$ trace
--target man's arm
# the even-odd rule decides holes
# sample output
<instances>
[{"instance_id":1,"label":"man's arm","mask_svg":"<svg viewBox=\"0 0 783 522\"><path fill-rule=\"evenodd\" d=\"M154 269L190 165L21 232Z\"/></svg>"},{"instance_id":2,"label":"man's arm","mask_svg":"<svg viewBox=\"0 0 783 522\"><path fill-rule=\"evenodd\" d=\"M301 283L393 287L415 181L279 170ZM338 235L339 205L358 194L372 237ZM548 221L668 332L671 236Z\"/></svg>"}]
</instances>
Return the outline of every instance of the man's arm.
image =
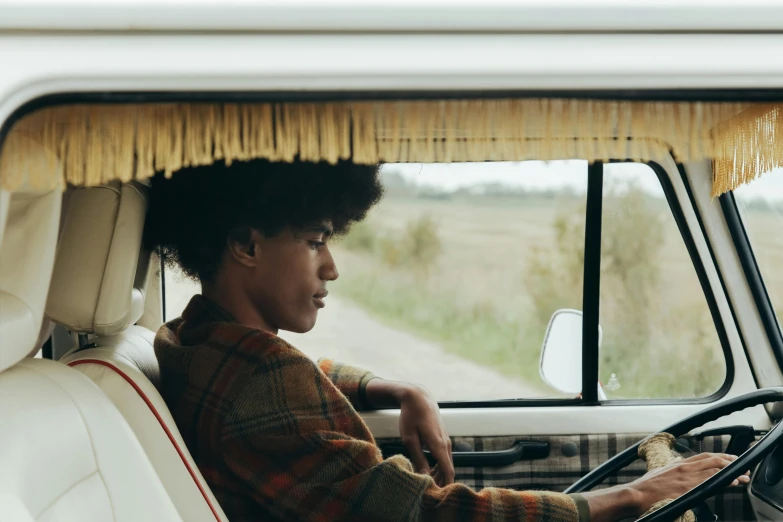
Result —
<instances>
[{"instance_id":1,"label":"man's arm","mask_svg":"<svg viewBox=\"0 0 783 522\"><path fill-rule=\"evenodd\" d=\"M370 371L326 358L322 358L317 361L319 367L327 377L349 400L358 411L386 408L396 408L400 407L406 396L419 387L410 383L382 379Z\"/></svg>"},{"instance_id":2,"label":"man's arm","mask_svg":"<svg viewBox=\"0 0 783 522\"><path fill-rule=\"evenodd\" d=\"M295 520L376 520L380 521L415 520L439 521L476 520L555 522L579 522L578 511L573 498L557 493L520 492L490 487L477 493L461 483L439 488L430 476L415 473L409 461L401 456L383 459L364 423L348 406L336 387L305 357L296 358L285 354L266 354L264 365L238 388L238 395L232 398L233 407L224 417L221 444L222 460L238 490L249 492L258 507L276 519ZM258 397L273 397L275 400L257 400Z\"/></svg>"},{"instance_id":3,"label":"man's arm","mask_svg":"<svg viewBox=\"0 0 783 522\"><path fill-rule=\"evenodd\" d=\"M706 480L737 459L735 455L706 453L702 453L689 458L652 471L632 483L611 488L583 494L588 503L592 522L608 522L629 517L638 517L645 513L651 506L662 500L678 498ZM732 486L750 483L749 471L735 479Z\"/></svg>"},{"instance_id":4,"label":"man's arm","mask_svg":"<svg viewBox=\"0 0 783 522\"><path fill-rule=\"evenodd\" d=\"M252 436L242 440L226 438L223 442L225 464L235 479L239 480L259 506L276 519L314 521L347 521L372 520L376 521L421 520L440 522L459 520L484 520L525 522L580 522L575 501L565 494L539 492L520 492L488 487L477 493L461 483L439 488L429 476L414 473L409 461L398 455L382 461L372 443L349 438L333 431L317 434L281 437Z\"/></svg>"},{"instance_id":5,"label":"man's arm","mask_svg":"<svg viewBox=\"0 0 783 522\"><path fill-rule=\"evenodd\" d=\"M317 361L318 366L341 393L346 396L357 411L362 411L385 408L396 408L400 407L405 396L411 392L416 386L406 382L390 381L381 378L370 371L326 358L322 358Z\"/></svg>"},{"instance_id":6,"label":"man's arm","mask_svg":"<svg viewBox=\"0 0 783 522\"><path fill-rule=\"evenodd\" d=\"M367 386L370 381L377 378L372 372L329 359L323 358L317 361L319 368L342 394L346 396L357 411L362 411L380 407L369 402L367 398Z\"/></svg>"}]
</instances>

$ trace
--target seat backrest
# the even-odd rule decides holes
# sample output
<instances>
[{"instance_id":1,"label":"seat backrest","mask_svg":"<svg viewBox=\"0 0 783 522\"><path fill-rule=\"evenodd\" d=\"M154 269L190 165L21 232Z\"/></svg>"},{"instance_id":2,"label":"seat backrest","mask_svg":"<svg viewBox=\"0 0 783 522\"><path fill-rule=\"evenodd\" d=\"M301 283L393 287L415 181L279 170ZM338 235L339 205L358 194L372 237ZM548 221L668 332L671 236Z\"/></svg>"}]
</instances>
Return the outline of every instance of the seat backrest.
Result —
<instances>
[{"instance_id":1,"label":"seat backrest","mask_svg":"<svg viewBox=\"0 0 783 522\"><path fill-rule=\"evenodd\" d=\"M131 426L184 520L198 522L226 522L226 517L190 454L164 401L153 383L153 379L159 378L159 370L153 347L154 334L145 328L134 326L116 335L95 338L88 348L77 351L65 357L60 361L82 372L96 383L117 407Z\"/></svg>"},{"instance_id":2,"label":"seat backrest","mask_svg":"<svg viewBox=\"0 0 783 522\"><path fill-rule=\"evenodd\" d=\"M146 187L136 183L115 183L108 186L77 189L71 197L58 247L51 290L46 310L47 317L71 330L89 335L89 344L82 349L68 354L59 361L82 372L96 383L116 406L132 428L183 519L194 522L223 522L227 519L191 456L166 405L156 387L159 383L159 369L153 346L154 333L145 328L133 325L143 314L149 254L140 253L146 206Z\"/></svg>"},{"instance_id":3,"label":"seat backrest","mask_svg":"<svg viewBox=\"0 0 783 522\"><path fill-rule=\"evenodd\" d=\"M120 522L146 520L172 522L182 520L135 436L117 409L90 380L80 373L56 362L27 357L33 351L40 329L54 260L61 194L59 190L43 194L27 189L11 194L0 192L0 370L0 520L51 522L56 521L103 522L109 520ZM42 169L57 163L46 157L46 151L31 142L26 150L33 155L39 148Z\"/></svg>"}]
</instances>

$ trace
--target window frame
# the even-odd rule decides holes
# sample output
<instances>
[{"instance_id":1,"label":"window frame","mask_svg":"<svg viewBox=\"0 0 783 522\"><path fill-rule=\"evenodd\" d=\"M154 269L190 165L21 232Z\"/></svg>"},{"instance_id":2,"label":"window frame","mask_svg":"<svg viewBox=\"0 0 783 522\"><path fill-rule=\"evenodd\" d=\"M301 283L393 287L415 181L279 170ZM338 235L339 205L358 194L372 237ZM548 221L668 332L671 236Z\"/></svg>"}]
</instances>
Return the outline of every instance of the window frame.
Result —
<instances>
[{"instance_id":1,"label":"window frame","mask_svg":"<svg viewBox=\"0 0 783 522\"><path fill-rule=\"evenodd\" d=\"M783 333L778 316L775 310L770 297L754 252L752 245L733 191L724 194L719 197L719 202L746 280L765 332L779 367L783 370Z\"/></svg>"},{"instance_id":2,"label":"window frame","mask_svg":"<svg viewBox=\"0 0 783 522\"><path fill-rule=\"evenodd\" d=\"M588 406L601 404L598 395L600 362L599 355L600 341L599 336L601 295L600 297L603 217L604 162L591 162L587 168L587 197L585 213L585 229L583 263L582 322L582 404Z\"/></svg>"},{"instance_id":3,"label":"window frame","mask_svg":"<svg viewBox=\"0 0 783 522\"><path fill-rule=\"evenodd\" d=\"M166 315L167 308L166 287L166 281L165 274L166 264L164 258L160 254L155 256L159 261L159 274L160 285L161 307L161 317L164 324L168 319Z\"/></svg>"},{"instance_id":4,"label":"window frame","mask_svg":"<svg viewBox=\"0 0 783 522\"><path fill-rule=\"evenodd\" d=\"M726 374L722 385L712 394L705 397L689 399L612 399L599 402L603 406L621 405L625 406L701 404L712 403L727 395L734 381L735 371L734 362L726 328L719 310L716 297L710 284L703 259L699 255L694 237L687 225L684 213L666 169L656 161L641 162L612 160L611 163L622 163L626 162L641 163L648 165L656 175L663 191L671 213L687 251L703 292L724 355ZM704 229L702 218L694 201L690 184L681 164L677 162L677 168L689 197L689 202L695 214L710 254L710 259L718 274L724 293L725 285L720 270L715 258L712 246ZM731 302L729 301L733 319L736 325L736 319ZM745 343L742 339L743 349Z\"/></svg>"}]
</instances>

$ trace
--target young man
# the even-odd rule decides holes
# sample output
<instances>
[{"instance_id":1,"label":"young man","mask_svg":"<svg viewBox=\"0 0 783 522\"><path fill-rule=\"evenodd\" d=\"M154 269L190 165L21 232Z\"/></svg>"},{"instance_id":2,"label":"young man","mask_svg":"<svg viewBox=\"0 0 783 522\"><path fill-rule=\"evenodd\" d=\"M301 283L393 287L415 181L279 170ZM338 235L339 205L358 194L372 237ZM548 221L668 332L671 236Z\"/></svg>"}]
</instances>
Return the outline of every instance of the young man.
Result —
<instances>
[{"instance_id":1,"label":"young man","mask_svg":"<svg viewBox=\"0 0 783 522\"><path fill-rule=\"evenodd\" d=\"M162 326L154 342L161 369L162 393L195 460L230 520L395 521L602 521L640 515L658 500L677 497L727 465L733 459L726 455L702 454L653 473L631 484L581 496L487 488L478 493L454 481L450 441L442 423L437 403L424 387L379 379L370 373L325 359L316 363L277 336L279 329L303 333L313 328L319 309L325 306L327 283L338 278L338 270L329 248L329 240L363 218L383 193L376 168L350 164L278 163L256 160L186 169L167 180L159 176L153 179L145 239L148 245L202 284L202 295L195 296L180 317ZM400 432L414 463L399 455L385 460L357 411L386 406L401 408ZM421 449L429 447L439 464L430 470Z\"/></svg>"}]
</instances>

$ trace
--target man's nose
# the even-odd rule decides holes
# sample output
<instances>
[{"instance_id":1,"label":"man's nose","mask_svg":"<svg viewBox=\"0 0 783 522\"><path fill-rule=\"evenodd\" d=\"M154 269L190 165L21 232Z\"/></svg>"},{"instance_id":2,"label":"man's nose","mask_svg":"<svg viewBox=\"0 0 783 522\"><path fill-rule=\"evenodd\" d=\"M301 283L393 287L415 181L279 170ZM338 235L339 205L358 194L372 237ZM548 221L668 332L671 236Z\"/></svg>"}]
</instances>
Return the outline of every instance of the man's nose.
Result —
<instances>
[{"instance_id":1,"label":"man's nose","mask_svg":"<svg viewBox=\"0 0 783 522\"><path fill-rule=\"evenodd\" d=\"M327 248L325 251L325 257L323 265L321 267L321 279L327 281L332 281L336 280L339 276L339 272L333 257L330 250Z\"/></svg>"}]
</instances>

